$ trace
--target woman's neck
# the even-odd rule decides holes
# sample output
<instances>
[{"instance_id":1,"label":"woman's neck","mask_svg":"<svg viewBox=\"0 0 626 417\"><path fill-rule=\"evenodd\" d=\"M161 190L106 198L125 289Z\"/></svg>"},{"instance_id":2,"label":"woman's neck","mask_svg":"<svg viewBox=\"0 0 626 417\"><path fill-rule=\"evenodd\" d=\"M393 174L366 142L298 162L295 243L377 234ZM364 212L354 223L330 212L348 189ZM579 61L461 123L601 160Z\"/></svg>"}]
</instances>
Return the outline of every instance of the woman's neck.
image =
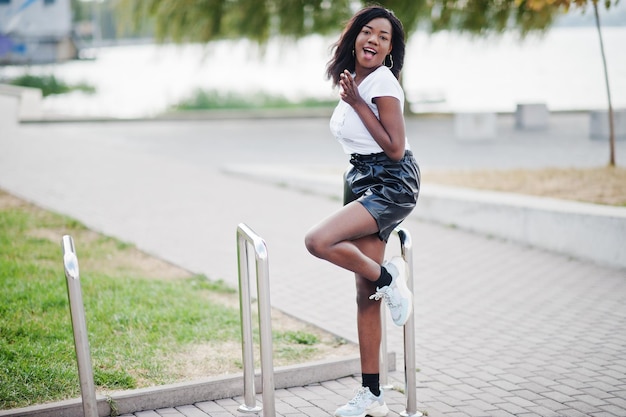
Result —
<instances>
[{"instance_id":1,"label":"woman's neck","mask_svg":"<svg viewBox=\"0 0 626 417\"><path fill-rule=\"evenodd\" d=\"M356 67L355 70L355 82L357 86L369 75L375 71L382 66L382 64L380 65L372 68Z\"/></svg>"}]
</instances>

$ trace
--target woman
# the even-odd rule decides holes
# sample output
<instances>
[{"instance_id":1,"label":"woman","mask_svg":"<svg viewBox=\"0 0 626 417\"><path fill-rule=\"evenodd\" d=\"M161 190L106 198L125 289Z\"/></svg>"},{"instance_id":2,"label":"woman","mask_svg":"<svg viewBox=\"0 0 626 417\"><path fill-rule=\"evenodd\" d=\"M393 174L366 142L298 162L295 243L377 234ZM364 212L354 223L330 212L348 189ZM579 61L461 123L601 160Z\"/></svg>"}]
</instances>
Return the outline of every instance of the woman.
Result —
<instances>
[{"instance_id":1,"label":"woman","mask_svg":"<svg viewBox=\"0 0 626 417\"><path fill-rule=\"evenodd\" d=\"M351 155L350 163L354 166L345 174L344 207L312 228L306 235L305 244L311 254L355 273L357 293L357 320L362 376L362 386L352 400L336 410L335 416L385 416L388 412L379 384L379 357L381 334L380 299L385 299L395 325L403 326L411 312L413 301L406 284L406 263L400 256L383 263L386 244L391 233L410 213L416 205L420 180L419 169L406 140L403 114L404 94L398 80L404 59L405 45L402 24L392 12L374 5L357 12L348 23L334 49L334 53L327 67L327 75L340 90L340 101L333 114L330 124L331 130L347 154Z\"/></svg>"}]
</instances>

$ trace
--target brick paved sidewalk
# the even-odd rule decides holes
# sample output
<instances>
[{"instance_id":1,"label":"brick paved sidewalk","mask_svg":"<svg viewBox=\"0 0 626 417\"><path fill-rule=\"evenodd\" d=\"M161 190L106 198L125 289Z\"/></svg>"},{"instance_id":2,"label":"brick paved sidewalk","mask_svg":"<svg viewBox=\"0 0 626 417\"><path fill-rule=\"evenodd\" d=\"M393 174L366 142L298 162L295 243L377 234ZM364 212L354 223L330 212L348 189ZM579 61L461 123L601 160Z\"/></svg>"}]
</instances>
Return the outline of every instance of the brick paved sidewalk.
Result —
<instances>
[{"instance_id":1,"label":"brick paved sidewalk","mask_svg":"<svg viewBox=\"0 0 626 417\"><path fill-rule=\"evenodd\" d=\"M298 416L326 417L331 415L337 407L343 404L354 395L354 389L360 383L358 378L349 377L336 380L306 386L276 390L276 417ZM137 412L133 414L124 414L119 417L128 417L132 416L141 417L218 417L249 416L254 414L238 412L237 408L244 403L243 397L235 397L221 400L202 402L190 405ZM386 402L390 410L389 417L399 416L406 408L405 395L397 390L386 390L385 395ZM257 403L262 405L262 397L258 394Z\"/></svg>"},{"instance_id":2,"label":"brick paved sidewalk","mask_svg":"<svg viewBox=\"0 0 626 417\"><path fill-rule=\"evenodd\" d=\"M624 271L588 264L561 256L456 230L412 221L412 233L429 238L417 244L417 344L417 390L418 410L426 411L429 417L579 417L626 417L626 276ZM277 415L326 416L348 399L359 382L359 377L277 391ZM242 402L236 398L182 407L175 410L158 410L134 415L224 416L239 415L235 408ZM397 390L387 394L393 416L404 410L405 396ZM403 373L396 370L389 378L396 386L403 387ZM398 346L398 336L391 328L390 346ZM454 262L443 263L437 253L445 252Z\"/></svg>"},{"instance_id":3,"label":"brick paved sidewalk","mask_svg":"<svg viewBox=\"0 0 626 417\"><path fill-rule=\"evenodd\" d=\"M626 417L626 271L601 266L505 241L423 222L411 217L404 225L413 237L416 293L417 367L417 393L418 409L427 412L429 417L578 417ZM289 268L277 267L272 275L273 295L284 311L353 340L353 315L341 320L331 318L350 314L351 303L324 298L325 309L315 309L291 292L302 291L303 285L293 285L294 277ZM332 411L351 397L359 382L358 375L353 378L280 391L276 394L278 415L331 415ZM190 406L175 411L188 416L200 415L223 416L236 415L237 398ZM388 396L395 414L404 410L405 397L394 390ZM400 353L401 333L393 327L388 330L390 348ZM336 280L345 280L345 275L321 274L315 272L325 288ZM396 371L390 377L396 386L403 386L403 373ZM329 393L329 386L343 389ZM341 281L333 285L343 288Z\"/></svg>"}]
</instances>

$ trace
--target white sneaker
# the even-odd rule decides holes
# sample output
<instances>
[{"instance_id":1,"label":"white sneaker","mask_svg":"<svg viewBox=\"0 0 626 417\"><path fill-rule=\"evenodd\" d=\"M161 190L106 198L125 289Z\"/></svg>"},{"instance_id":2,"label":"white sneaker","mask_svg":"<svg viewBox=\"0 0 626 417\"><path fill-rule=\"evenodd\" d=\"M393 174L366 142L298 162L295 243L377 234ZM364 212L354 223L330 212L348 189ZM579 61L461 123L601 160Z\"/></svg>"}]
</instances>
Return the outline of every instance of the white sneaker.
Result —
<instances>
[{"instance_id":1,"label":"white sneaker","mask_svg":"<svg viewBox=\"0 0 626 417\"><path fill-rule=\"evenodd\" d=\"M392 277L392 281L390 285L379 288L377 287L376 293L368 298L378 300L383 298L387 305L394 323L398 326L404 326L412 310L413 304L413 296L406 284L407 270L407 265L402 257L398 256L383 264Z\"/></svg>"},{"instance_id":2,"label":"white sneaker","mask_svg":"<svg viewBox=\"0 0 626 417\"><path fill-rule=\"evenodd\" d=\"M368 387L360 387L354 398L350 400L347 404L337 409L334 415L337 417L363 417L367 416L378 417L384 417L390 412L384 401L382 389L379 396L377 397L373 395Z\"/></svg>"}]
</instances>

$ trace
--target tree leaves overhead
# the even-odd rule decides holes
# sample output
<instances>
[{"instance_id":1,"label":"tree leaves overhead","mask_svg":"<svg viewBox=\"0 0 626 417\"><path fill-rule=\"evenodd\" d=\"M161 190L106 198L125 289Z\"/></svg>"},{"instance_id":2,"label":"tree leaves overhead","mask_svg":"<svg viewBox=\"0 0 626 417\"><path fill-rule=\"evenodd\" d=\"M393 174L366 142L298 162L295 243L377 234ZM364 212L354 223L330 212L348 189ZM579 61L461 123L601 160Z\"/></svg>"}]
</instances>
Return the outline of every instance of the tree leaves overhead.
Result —
<instances>
[{"instance_id":1,"label":"tree leaves overhead","mask_svg":"<svg viewBox=\"0 0 626 417\"><path fill-rule=\"evenodd\" d=\"M118 0L118 11L136 28L149 25L154 27L154 35L160 41L171 40L177 42L206 42L218 39L244 37L263 43L272 35L277 34L296 37L300 37L313 33L326 33L339 30L343 24L351 15L350 0Z\"/></svg>"},{"instance_id":2,"label":"tree leaves overhead","mask_svg":"<svg viewBox=\"0 0 626 417\"><path fill-rule=\"evenodd\" d=\"M454 29L463 32L479 35L487 35L491 33L502 33L508 30L517 30L522 37L533 31L541 31L549 27L558 13L558 9L550 9L534 10L527 7L525 0L520 1L516 0L443 0L434 4L430 18L431 31Z\"/></svg>"},{"instance_id":3,"label":"tree leaves overhead","mask_svg":"<svg viewBox=\"0 0 626 417\"><path fill-rule=\"evenodd\" d=\"M415 0L411 1L403 0L382 0L376 3L391 10L392 10L402 23L406 34L407 40L418 27L418 22L429 17L432 6L432 1L424 0Z\"/></svg>"},{"instance_id":4,"label":"tree leaves overhead","mask_svg":"<svg viewBox=\"0 0 626 417\"><path fill-rule=\"evenodd\" d=\"M131 21L135 29L147 24L154 28L154 34L158 41L193 42L206 42L217 39L245 37L263 44L272 34L299 38L313 33L324 34L340 31L357 7L370 4L372 1L334 0L117 0L120 13ZM429 31L454 30L480 35L516 30L523 36L534 31L542 31L548 28L559 14L567 11L571 7L585 7L595 0L380 0L376 3L392 10L403 23L408 37L419 28ZM607 9L612 4L616 4L616 0L603 0Z\"/></svg>"},{"instance_id":5,"label":"tree leaves overhead","mask_svg":"<svg viewBox=\"0 0 626 417\"><path fill-rule=\"evenodd\" d=\"M589 5L593 3L599 4L601 2L598 0L526 0L527 7L533 10L539 10L547 8L559 8L567 12L571 7L580 8L585 8ZM602 2L606 9L610 9L611 6L618 3L619 0L603 0ZM521 0L518 0L518 3L521 3Z\"/></svg>"},{"instance_id":6,"label":"tree leaves overhead","mask_svg":"<svg viewBox=\"0 0 626 417\"><path fill-rule=\"evenodd\" d=\"M267 3L273 3L272 9L274 9L279 28L278 32L282 35L301 37L313 33L319 33L323 34L333 31L337 31L351 15L350 10L350 0L274 0Z\"/></svg>"}]
</instances>

